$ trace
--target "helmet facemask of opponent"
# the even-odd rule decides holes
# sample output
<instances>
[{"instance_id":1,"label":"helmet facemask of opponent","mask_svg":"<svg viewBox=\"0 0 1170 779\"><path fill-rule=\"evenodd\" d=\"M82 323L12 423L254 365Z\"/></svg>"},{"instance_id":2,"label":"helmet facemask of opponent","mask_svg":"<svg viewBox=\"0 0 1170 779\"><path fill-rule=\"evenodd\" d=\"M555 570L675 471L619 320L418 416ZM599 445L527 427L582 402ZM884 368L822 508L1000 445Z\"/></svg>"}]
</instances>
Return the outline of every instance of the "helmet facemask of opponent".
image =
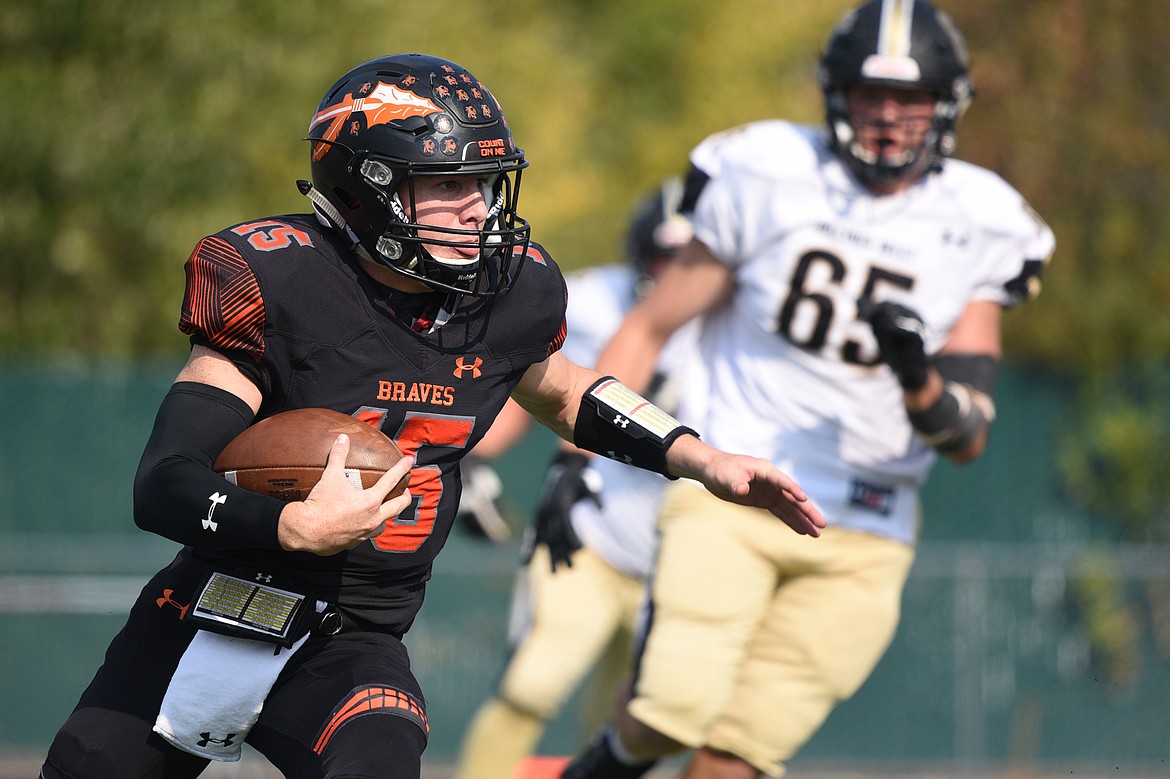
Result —
<instances>
[{"instance_id":1,"label":"helmet facemask of opponent","mask_svg":"<svg viewBox=\"0 0 1170 779\"><path fill-rule=\"evenodd\" d=\"M517 214L521 172L528 164L515 142L494 96L474 76L455 63L427 55L407 54L374 59L348 72L327 92L310 124L312 187L302 186L320 212L353 242L355 251L363 257L437 290L482 297L504 294L515 284L530 237L529 224ZM424 178L433 181L450 176L473 176L487 208L481 225L439 226L419 222L415 194Z\"/></svg>"},{"instance_id":2,"label":"helmet facemask of opponent","mask_svg":"<svg viewBox=\"0 0 1170 779\"><path fill-rule=\"evenodd\" d=\"M930 171L940 169L943 160L954 152L956 145L956 125L974 95L964 39L948 15L924 0L873 0L849 12L831 32L818 66L818 79L824 95L827 127L831 147L863 183L880 188L913 180ZM859 85L931 93L936 97L924 133L907 127L907 134L921 136L921 142L896 154L877 154L860 143L857 136L861 118L851 113L847 91Z\"/></svg>"}]
</instances>

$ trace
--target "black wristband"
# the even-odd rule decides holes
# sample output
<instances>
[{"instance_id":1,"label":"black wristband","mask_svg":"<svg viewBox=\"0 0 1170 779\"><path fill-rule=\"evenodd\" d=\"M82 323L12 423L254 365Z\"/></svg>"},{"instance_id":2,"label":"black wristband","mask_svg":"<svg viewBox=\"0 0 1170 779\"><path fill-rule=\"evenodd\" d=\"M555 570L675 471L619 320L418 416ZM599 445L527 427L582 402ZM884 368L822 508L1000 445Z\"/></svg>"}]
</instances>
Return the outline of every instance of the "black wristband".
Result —
<instances>
[{"instance_id":1,"label":"black wristband","mask_svg":"<svg viewBox=\"0 0 1170 779\"><path fill-rule=\"evenodd\" d=\"M970 389L964 385L947 381L938 400L925 410L907 413L910 422L928 444L944 453L962 451L975 442L990 421L974 398Z\"/></svg>"},{"instance_id":2,"label":"black wristband","mask_svg":"<svg viewBox=\"0 0 1170 779\"><path fill-rule=\"evenodd\" d=\"M679 436L687 434L699 437L699 434L622 384L613 377L604 377L591 386L582 399L574 430L574 444L582 449L675 479L666 468L666 451Z\"/></svg>"}]
</instances>

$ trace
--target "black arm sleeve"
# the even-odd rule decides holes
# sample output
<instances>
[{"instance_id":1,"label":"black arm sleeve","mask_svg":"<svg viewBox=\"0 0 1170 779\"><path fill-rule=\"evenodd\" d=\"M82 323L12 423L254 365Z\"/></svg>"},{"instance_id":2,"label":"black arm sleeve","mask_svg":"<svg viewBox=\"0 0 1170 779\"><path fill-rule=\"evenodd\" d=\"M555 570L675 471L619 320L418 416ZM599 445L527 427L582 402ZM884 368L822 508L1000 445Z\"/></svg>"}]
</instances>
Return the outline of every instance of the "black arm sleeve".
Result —
<instances>
[{"instance_id":1,"label":"black arm sleeve","mask_svg":"<svg viewBox=\"0 0 1170 779\"><path fill-rule=\"evenodd\" d=\"M950 353L934 356L933 363L944 380L962 383L989 397L994 396L998 373L999 360L991 355L979 354Z\"/></svg>"},{"instance_id":2,"label":"black arm sleeve","mask_svg":"<svg viewBox=\"0 0 1170 779\"><path fill-rule=\"evenodd\" d=\"M249 406L236 396L213 386L192 382L174 383L160 406L134 481L134 521L138 527L188 546L219 549L250 548L279 549L276 524L285 502L238 488L210 469L220 451L250 424L254 416Z\"/></svg>"}]
</instances>

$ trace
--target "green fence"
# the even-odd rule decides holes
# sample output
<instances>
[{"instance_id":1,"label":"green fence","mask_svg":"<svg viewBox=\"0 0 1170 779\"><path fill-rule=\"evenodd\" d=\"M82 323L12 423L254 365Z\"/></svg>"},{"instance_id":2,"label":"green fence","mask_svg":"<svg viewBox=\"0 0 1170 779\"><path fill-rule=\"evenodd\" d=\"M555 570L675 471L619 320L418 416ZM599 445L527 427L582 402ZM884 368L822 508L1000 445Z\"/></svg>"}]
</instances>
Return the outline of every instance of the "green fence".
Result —
<instances>
[{"instance_id":1,"label":"green fence","mask_svg":"<svg viewBox=\"0 0 1170 779\"><path fill-rule=\"evenodd\" d=\"M927 491L922 549L906 590L903 622L891 649L857 696L840 707L795 762L901 767L919 764L966 770L1008 765L1072 771L1091 767L1170 772L1170 668L1150 635L1139 635L1138 667L1125 686L1107 682L1073 606L1072 590L1086 559L1106 559L1119 587L1139 600L1148 584L1170 578L1170 554L1111 543L1102 524L1067 505L1053 466L1053 452L1070 417L1070 392L1060 381L1009 371L1002 379L997 427L986 457L963 470L940 463ZM102 652L146 576L175 553L172 543L134 530L129 514L131 478L154 413L177 365L107 369L6 369L0 380L0 661L0 750L41 751L100 661ZM407 641L429 704L432 732L428 760L450 761L469 716L491 688L505 656L505 618L518 552L516 542L496 547L456 534L439 560L423 611ZM517 525L531 509L552 441L541 429L499 463ZM582 739L573 704L541 743L544 753L566 753Z\"/></svg>"}]
</instances>

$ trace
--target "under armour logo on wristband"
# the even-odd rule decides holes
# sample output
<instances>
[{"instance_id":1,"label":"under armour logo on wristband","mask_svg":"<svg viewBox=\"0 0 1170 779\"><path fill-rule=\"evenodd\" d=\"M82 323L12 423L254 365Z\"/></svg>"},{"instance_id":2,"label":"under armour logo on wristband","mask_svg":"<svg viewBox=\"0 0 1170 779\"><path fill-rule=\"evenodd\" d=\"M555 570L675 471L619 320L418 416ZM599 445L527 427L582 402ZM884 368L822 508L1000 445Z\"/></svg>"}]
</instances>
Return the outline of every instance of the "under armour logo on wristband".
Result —
<instances>
[{"instance_id":1,"label":"under armour logo on wristband","mask_svg":"<svg viewBox=\"0 0 1170 779\"><path fill-rule=\"evenodd\" d=\"M218 525L212 518L216 507L226 503L227 496L216 492L209 496L211 503L206 518L202 521L203 529L216 532Z\"/></svg>"},{"instance_id":2,"label":"under armour logo on wristband","mask_svg":"<svg viewBox=\"0 0 1170 779\"><path fill-rule=\"evenodd\" d=\"M613 420L613 424L620 427L624 429L627 428L631 420L628 418L620 415L616 415Z\"/></svg>"}]
</instances>

